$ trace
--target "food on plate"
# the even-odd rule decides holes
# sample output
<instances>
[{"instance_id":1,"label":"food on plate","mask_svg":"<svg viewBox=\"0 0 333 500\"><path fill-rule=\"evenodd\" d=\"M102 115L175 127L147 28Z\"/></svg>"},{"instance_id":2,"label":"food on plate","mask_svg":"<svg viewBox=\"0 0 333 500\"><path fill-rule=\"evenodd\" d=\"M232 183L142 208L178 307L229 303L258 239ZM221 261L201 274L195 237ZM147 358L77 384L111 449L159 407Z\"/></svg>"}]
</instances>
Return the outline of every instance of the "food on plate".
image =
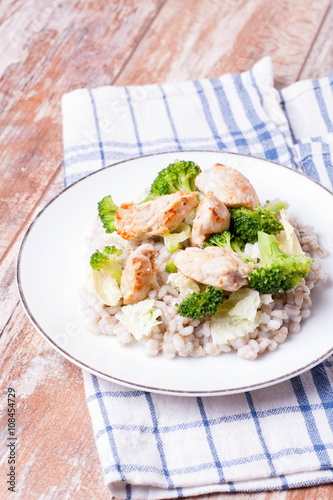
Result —
<instances>
[{"instance_id":1,"label":"food on plate","mask_svg":"<svg viewBox=\"0 0 333 500\"><path fill-rule=\"evenodd\" d=\"M115 215L119 207L115 205L110 195L103 198L98 204L98 211L100 219L106 232L109 233L116 231L115 222Z\"/></svg>"},{"instance_id":2,"label":"food on plate","mask_svg":"<svg viewBox=\"0 0 333 500\"><path fill-rule=\"evenodd\" d=\"M316 283L325 282L327 275L318 258L325 256L312 227L304 225L290 215L284 201L265 202L262 206L251 182L237 170L218 164L203 171L192 161L177 160L158 173L150 188L149 194L139 203L129 201L117 206L109 193L98 204L98 218L88 244L90 264L87 282L82 292L83 309L87 316L87 328L93 333L115 336L122 345L138 342L150 356L162 353L167 357L216 355L236 349L238 356L252 360L262 353L275 350L289 335L300 332L301 322L310 316L311 290Z\"/></svg>"},{"instance_id":3,"label":"food on plate","mask_svg":"<svg viewBox=\"0 0 333 500\"><path fill-rule=\"evenodd\" d=\"M119 287L122 273L122 269L117 259L122 254L122 250L118 249L114 246L106 246L102 252L96 250L91 256L90 261L90 265L92 269L88 279L89 289L99 297L105 305L112 306L118 305L121 301L122 295Z\"/></svg>"},{"instance_id":4,"label":"food on plate","mask_svg":"<svg viewBox=\"0 0 333 500\"><path fill-rule=\"evenodd\" d=\"M201 170L198 165L191 161L184 161L176 160L175 163L171 164L159 172L157 176L154 180L151 186L149 195L142 202L146 202L153 199L157 196L163 196L163 195L175 193L184 189L189 192L195 191L195 181Z\"/></svg>"},{"instance_id":5,"label":"food on plate","mask_svg":"<svg viewBox=\"0 0 333 500\"><path fill-rule=\"evenodd\" d=\"M252 265L244 262L238 254L227 248L223 248L212 246L208 246L203 249L195 247L189 247L175 256L174 262L179 271L186 276L200 283L220 288L226 291L235 291L247 284L247 277L253 269Z\"/></svg>"},{"instance_id":6,"label":"food on plate","mask_svg":"<svg viewBox=\"0 0 333 500\"><path fill-rule=\"evenodd\" d=\"M277 234L285 228L282 223L275 218L279 215L280 211L285 208L285 203L281 202L278 202L271 207L269 203L263 209L259 204L252 210L243 207L235 208L230 210L231 218L232 232L246 243L255 243L258 239L258 232L261 231L270 234Z\"/></svg>"},{"instance_id":7,"label":"food on plate","mask_svg":"<svg viewBox=\"0 0 333 500\"><path fill-rule=\"evenodd\" d=\"M212 192L208 191L207 195L201 200L196 212L193 222L193 226L191 236L191 244L194 246L202 247L208 236L216 233L220 233L228 229L230 224L230 213L225 205L215 197Z\"/></svg>"},{"instance_id":8,"label":"food on plate","mask_svg":"<svg viewBox=\"0 0 333 500\"><path fill-rule=\"evenodd\" d=\"M260 231L258 238L258 243L260 255L260 265L254 269L248 276L248 282L251 287L257 290L261 293L268 294L275 294L282 290L287 291L293 289L301 280L307 276L310 270L312 259L306 256L303 251L296 254L288 254L282 251L278 241L274 235L269 235Z\"/></svg>"},{"instance_id":9,"label":"food on plate","mask_svg":"<svg viewBox=\"0 0 333 500\"><path fill-rule=\"evenodd\" d=\"M204 247L211 246L215 246L228 249L233 252L238 254L244 262L254 262L252 255L254 252L255 245L251 245L250 243L245 244L243 240L233 234L229 231L223 231L222 233L216 234L210 237L208 241L204 243ZM244 249L247 248L247 250Z\"/></svg>"},{"instance_id":10,"label":"food on plate","mask_svg":"<svg viewBox=\"0 0 333 500\"><path fill-rule=\"evenodd\" d=\"M189 297L185 298L181 303L178 310L179 314L182 316L188 317L194 320L204 318L207 313L211 313L213 315L217 312L218 306L222 304L223 300L223 291L219 288L211 286L207 286L204 292L200 293L194 292L189 295Z\"/></svg>"},{"instance_id":11,"label":"food on plate","mask_svg":"<svg viewBox=\"0 0 333 500\"><path fill-rule=\"evenodd\" d=\"M146 299L150 290L151 283L159 268L155 265L155 260L157 252L154 246L150 244L142 244L130 254L125 264L121 279L121 290L125 306L126 305L136 303L145 299Z\"/></svg>"},{"instance_id":12,"label":"food on plate","mask_svg":"<svg viewBox=\"0 0 333 500\"><path fill-rule=\"evenodd\" d=\"M117 233L125 239L134 240L138 240L146 237L162 235L170 232L176 229L180 224L198 204L196 196L199 192L189 192L185 189L172 194L157 196L152 200L140 204L130 203L125 203L121 205L115 214L115 225Z\"/></svg>"},{"instance_id":13,"label":"food on plate","mask_svg":"<svg viewBox=\"0 0 333 500\"><path fill-rule=\"evenodd\" d=\"M217 163L212 167L204 171L197 176L195 183L199 191L203 192L206 196L209 191L214 193L217 198L228 207L241 207L241 206L252 209L260 203L259 199L253 187L248 179L238 171L230 167L223 165Z\"/></svg>"}]
</instances>

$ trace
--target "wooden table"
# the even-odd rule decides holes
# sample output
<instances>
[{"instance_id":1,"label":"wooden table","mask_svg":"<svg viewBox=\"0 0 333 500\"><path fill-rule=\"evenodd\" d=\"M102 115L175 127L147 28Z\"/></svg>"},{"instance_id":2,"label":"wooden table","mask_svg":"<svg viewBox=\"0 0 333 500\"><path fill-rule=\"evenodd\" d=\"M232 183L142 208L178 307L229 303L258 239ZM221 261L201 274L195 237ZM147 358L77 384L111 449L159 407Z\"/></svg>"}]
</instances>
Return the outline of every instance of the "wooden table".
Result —
<instances>
[{"instance_id":1,"label":"wooden table","mask_svg":"<svg viewBox=\"0 0 333 500\"><path fill-rule=\"evenodd\" d=\"M92 1L78 0L3 0L0 4L0 101L1 113L0 252L1 336L0 340L2 400L1 429L2 447L7 435L6 395L8 386L14 386L17 391L18 475L15 498L24 500L65 498L106 500L111 497L103 484L89 416L85 402L81 370L64 359L47 344L28 322L18 298L15 280L15 261L22 236L33 216L43 205L63 188L60 97L74 88L152 83L218 76L226 72L247 70L264 55L272 55L276 77L276 85L279 89L300 79L324 76L333 68L333 11L329 0L99 0ZM324 499L333 497L333 487L329 485L285 492L232 495L238 499ZM3 446L0 457L0 499L12 498L5 481L9 469ZM208 497L216 500L226 496L219 494Z\"/></svg>"}]
</instances>

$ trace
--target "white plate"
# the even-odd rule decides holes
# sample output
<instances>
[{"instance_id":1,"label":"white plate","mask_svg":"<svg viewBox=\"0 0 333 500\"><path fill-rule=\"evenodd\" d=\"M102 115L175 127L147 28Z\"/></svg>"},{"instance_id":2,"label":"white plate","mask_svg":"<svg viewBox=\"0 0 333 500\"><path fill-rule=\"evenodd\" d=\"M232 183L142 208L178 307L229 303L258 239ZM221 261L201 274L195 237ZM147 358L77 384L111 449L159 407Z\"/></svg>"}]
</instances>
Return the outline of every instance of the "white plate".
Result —
<instances>
[{"instance_id":1,"label":"white plate","mask_svg":"<svg viewBox=\"0 0 333 500\"><path fill-rule=\"evenodd\" d=\"M94 173L75 183L50 202L36 218L26 233L19 253L17 274L20 296L29 318L42 335L63 355L71 361L95 374L123 385L169 394L194 396L199 395L204 396L236 393L260 388L280 382L307 370L326 358L333 350L332 324L333 320L333 289L331 279L324 285L320 285L312 291L313 304L311 317L303 322L300 334L288 336L287 340L274 352L265 354L253 362L239 358L235 352L214 357L166 359L162 356L148 357L138 345L124 347L119 345L114 337L90 335L85 329L79 303L78 290L84 281L85 256L86 250L84 241L96 216L96 204L104 195L111 194L116 203L130 201L137 191L150 185L157 172L176 159L193 160L205 169L217 162L224 163L238 169L250 179L262 201L279 196L290 203L290 211L307 223L315 226L322 244L332 251L333 243L333 230L328 215L333 213L333 197L331 193L304 175L274 163L246 156L216 152L189 151L154 155L122 162ZM333 275L333 258L332 253L322 262L332 278Z\"/></svg>"}]
</instances>

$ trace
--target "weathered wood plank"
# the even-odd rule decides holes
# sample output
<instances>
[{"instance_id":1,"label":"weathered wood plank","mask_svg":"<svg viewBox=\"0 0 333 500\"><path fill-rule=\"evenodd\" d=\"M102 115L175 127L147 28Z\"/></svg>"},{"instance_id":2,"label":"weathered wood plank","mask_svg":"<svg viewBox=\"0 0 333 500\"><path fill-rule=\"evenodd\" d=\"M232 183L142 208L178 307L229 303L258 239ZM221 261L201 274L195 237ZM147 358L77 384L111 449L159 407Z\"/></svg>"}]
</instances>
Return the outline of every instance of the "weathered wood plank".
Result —
<instances>
[{"instance_id":1,"label":"weathered wood plank","mask_svg":"<svg viewBox=\"0 0 333 500\"><path fill-rule=\"evenodd\" d=\"M35 207L62 159L62 141L60 99L64 93L79 87L94 87L112 83L163 4L165 0L153 0L147 3L140 0L85 2L61 2L57 0L19 0L13 3L2 4L0 30L1 51L0 66L1 85L0 106L0 138L2 146L0 153L0 232L2 236L0 244L0 259L11 244Z\"/></svg>"},{"instance_id":2,"label":"weathered wood plank","mask_svg":"<svg viewBox=\"0 0 333 500\"><path fill-rule=\"evenodd\" d=\"M333 70L333 3L331 6L319 32L318 36L315 41L312 47L309 55L300 73L299 78L300 80L310 78L317 78L327 76L328 73Z\"/></svg>"},{"instance_id":3,"label":"weathered wood plank","mask_svg":"<svg viewBox=\"0 0 333 500\"><path fill-rule=\"evenodd\" d=\"M85 401L81 370L63 358L39 336L24 314L22 306L18 305L0 341L0 349L2 353L1 384L2 403L4 408L8 387L12 387L16 390L17 476L15 498L36 500L42 498L52 499L61 498L97 498L102 500L111 498L102 481L101 467L94 442L90 419ZM2 447L0 471L0 498L5 499L10 498L6 483L6 475L10 470ZM0 441L5 444L7 436L7 418L6 407L0 418Z\"/></svg>"},{"instance_id":4,"label":"weathered wood plank","mask_svg":"<svg viewBox=\"0 0 333 500\"><path fill-rule=\"evenodd\" d=\"M200 0L185 0L181 2L174 0L168 0L127 64L116 80L116 85L131 84L145 84L153 82L180 81L187 79L218 76L226 72L247 70L259 59L267 54L273 58L277 87L283 87L295 81L303 65L327 11L330 1L313 2L309 0L253 0L249 2L241 0L222 2L215 0L204 2Z\"/></svg>"},{"instance_id":5,"label":"weathered wood plank","mask_svg":"<svg viewBox=\"0 0 333 500\"><path fill-rule=\"evenodd\" d=\"M40 202L37 208L23 227L20 236L15 240L13 244L8 250L1 264L0 271L0 337L3 330L14 310L19 300L16 282L16 262L22 238L25 230L40 210L57 194L63 189L63 173L62 169L59 169L55 178L54 179L52 184Z\"/></svg>"}]
</instances>

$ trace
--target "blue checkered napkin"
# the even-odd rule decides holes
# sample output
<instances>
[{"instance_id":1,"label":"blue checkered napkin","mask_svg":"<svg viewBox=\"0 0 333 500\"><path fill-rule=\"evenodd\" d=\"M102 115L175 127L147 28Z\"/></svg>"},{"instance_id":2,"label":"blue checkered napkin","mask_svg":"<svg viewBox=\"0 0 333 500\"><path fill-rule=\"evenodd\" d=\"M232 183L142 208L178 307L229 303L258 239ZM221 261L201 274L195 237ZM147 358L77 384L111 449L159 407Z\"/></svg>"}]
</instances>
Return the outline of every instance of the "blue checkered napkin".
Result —
<instances>
[{"instance_id":1,"label":"blue checkered napkin","mask_svg":"<svg viewBox=\"0 0 333 500\"><path fill-rule=\"evenodd\" d=\"M314 369L287 382L268 388L243 394L208 398L186 398L161 395L124 388L84 372L86 395L105 481L113 495L118 498L148 499L173 498L222 491L254 491L320 484L333 481L332 465L333 453L333 357ZM304 171L331 189L333 180L332 149L333 117L332 78L297 83L279 93L274 89L271 61L265 57L247 73L225 75L219 78L182 83L136 87L105 87L92 90L77 90L63 97L64 167L68 184L90 172L117 161L150 153L188 149L212 149L244 153L277 161L292 168Z\"/></svg>"}]
</instances>

